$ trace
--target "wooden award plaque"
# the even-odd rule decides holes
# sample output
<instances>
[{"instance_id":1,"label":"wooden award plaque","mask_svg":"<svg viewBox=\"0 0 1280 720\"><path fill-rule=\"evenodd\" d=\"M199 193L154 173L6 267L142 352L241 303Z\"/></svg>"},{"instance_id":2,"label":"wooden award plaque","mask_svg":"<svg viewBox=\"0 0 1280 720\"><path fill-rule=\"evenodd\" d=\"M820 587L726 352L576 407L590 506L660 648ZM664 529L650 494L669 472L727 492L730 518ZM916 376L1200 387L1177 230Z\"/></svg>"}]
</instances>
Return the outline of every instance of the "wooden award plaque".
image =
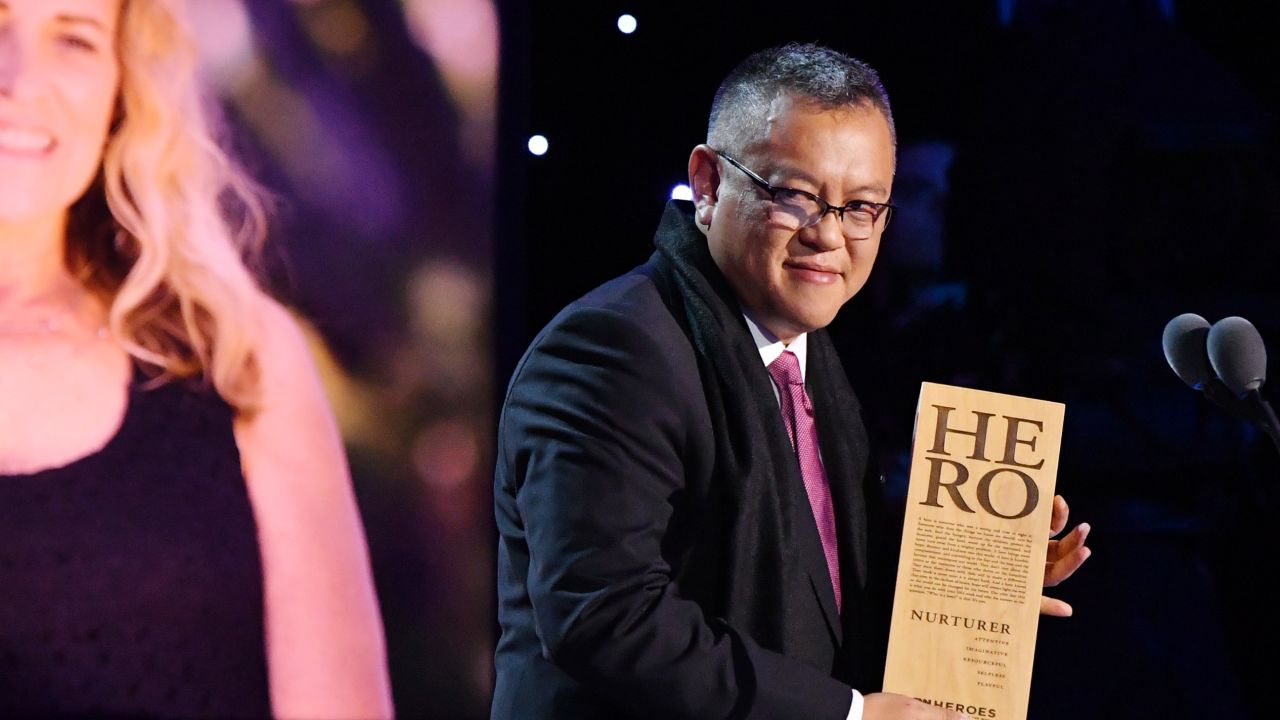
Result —
<instances>
[{"instance_id":1,"label":"wooden award plaque","mask_svg":"<svg viewBox=\"0 0 1280 720\"><path fill-rule=\"evenodd\" d=\"M917 410L906 511L883 690L904 694L938 706L958 709L975 719L1026 720L1043 577L1065 407L1058 403L924 382Z\"/></svg>"}]
</instances>

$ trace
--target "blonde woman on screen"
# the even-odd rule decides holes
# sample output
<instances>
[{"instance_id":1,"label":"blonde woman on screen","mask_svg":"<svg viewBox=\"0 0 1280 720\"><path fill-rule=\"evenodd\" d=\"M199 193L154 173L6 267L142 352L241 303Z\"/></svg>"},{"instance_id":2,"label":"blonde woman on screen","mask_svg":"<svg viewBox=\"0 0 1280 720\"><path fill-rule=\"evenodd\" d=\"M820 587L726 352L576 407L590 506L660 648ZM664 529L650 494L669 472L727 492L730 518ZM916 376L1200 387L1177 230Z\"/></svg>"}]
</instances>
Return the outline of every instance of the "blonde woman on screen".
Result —
<instances>
[{"instance_id":1,"label":"blonde woman on screen","mask_svg":"<svg viewBox=\"0 0 1280 720\"><path fill-rule=\"evenodd\" d=\"M174 717L383 717L391 714L383 638L363 534L339 437L300 332L288 314L261 291L243 260L260 241L265 223L252 184L219 148L195 79L197 60L179 0L0 0L0 715L144 715Z\"/></svg>"}]
</instances>

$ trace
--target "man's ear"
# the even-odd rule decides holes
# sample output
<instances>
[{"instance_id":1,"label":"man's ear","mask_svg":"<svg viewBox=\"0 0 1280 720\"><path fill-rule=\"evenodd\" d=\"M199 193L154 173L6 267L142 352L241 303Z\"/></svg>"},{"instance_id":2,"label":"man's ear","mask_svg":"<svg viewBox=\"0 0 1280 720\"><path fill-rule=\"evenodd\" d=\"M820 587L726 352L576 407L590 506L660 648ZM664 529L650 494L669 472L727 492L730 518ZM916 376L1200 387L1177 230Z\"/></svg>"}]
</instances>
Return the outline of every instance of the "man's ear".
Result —
<instances>
[{"instance_id":1,"label":"man's ear","mask_svg":"<svg viewBox=\"0 0 1280 720\"><path fill-rule=\"evenodd\" d=\"M719 157L711 147L705 144L700 144L693 149L689 160L688 175L695 205L695 220L700 227L710 229L718 196L720 180L718 161Z\"/></svg>"}]
</instances>

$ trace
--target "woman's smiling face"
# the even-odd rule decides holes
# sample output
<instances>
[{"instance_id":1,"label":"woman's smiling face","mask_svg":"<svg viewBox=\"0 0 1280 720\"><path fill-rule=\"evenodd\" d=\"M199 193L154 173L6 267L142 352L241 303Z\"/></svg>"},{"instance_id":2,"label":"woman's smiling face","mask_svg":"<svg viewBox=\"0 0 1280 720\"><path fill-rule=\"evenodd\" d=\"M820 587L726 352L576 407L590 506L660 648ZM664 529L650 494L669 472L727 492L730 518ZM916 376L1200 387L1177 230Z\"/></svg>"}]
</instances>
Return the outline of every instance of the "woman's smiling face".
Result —
<instances>
[{"instance_id":1,"label":"woman's smiling face","mask_svg":"<svg viewBox=\"0 0 1280 720\"><path fill-rule=\"evenodd\" d=\"M0 0L0 224L16 223L63 213L83 194L98 172L116 104L120 75L116 42L121 0Z\"/></svg>"}]
</instances>

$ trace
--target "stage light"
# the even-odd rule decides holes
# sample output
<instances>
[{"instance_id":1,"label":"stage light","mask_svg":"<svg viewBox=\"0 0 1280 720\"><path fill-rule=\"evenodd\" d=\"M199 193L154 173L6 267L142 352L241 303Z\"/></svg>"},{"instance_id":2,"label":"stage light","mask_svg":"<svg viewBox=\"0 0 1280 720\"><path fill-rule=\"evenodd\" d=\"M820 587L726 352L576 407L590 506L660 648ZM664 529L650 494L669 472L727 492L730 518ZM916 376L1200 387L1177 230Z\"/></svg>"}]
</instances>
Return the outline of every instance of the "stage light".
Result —
<instances>
[{"instance_id":1,"label":"stage light","mask_svg":"<svg viewBox=\"0 0 1280 720\"><path fill-rule=\"evenodd\" d=\"M533 155L540 156L544 155L549 149L549 142L546 137L539 135L532 135L528 141L528 149Z\"/></svg>"},{"instance_id":2,"label":"stage light","mask_svg":"<svg viewBox=\"0 0 1280 720\"><path fill-rule=\"evenodd\" d=\"M625 34L632 34L637 28L637 19L633 16L629 14L622 14L617 21L617 26L620 31Z\"/></svg>"},{"instance_id":3,"label":"stage light","mask_svg":"<svg viewBox=\"0 0 1280 720\"><path fill-rule=\"evenodd\" d=\"M677 184L672 188L671 195L671 199L680 200L693 200L693 194L691 189L688 185L682 184Z\"/></svg>"}]
</instances>

